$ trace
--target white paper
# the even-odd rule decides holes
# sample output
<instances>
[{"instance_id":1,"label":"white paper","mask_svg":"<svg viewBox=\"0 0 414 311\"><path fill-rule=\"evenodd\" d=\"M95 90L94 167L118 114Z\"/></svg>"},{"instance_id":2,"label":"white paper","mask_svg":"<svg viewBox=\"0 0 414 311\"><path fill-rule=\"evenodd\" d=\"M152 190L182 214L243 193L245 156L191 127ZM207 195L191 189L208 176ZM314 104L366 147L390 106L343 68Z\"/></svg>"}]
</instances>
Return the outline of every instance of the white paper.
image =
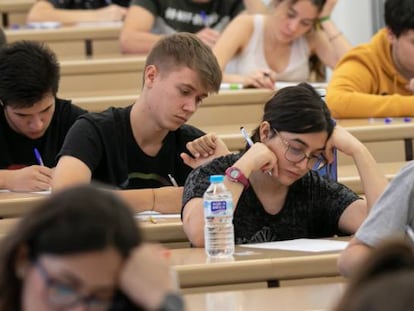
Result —
<instances>
[{"instance_id":1,"label":"white paper","mask_svg":"<svg viewBox=\"0 0 414 311\"><path fill-rule=\"evenodd\" d=\"M271 249L287 250L296 251L316 252L337 251L343 250L347 246L348 242L344 241L331 240L321 239L295 239L293 240L281 241L252 244L240 245L240 246L252 248Z\"/></svg>"},{"instance_id":2,"label":"white paper","mask_svg":"<svg viewBox=\"0 0 414 311\"><path fill-rule=\"evenodd\" d=\"M135 214L135 218L139 219L140 220L150 220L150 218L155 219L168 219L175 218L179 220L180 220L181 216L180 214L163 214L153 211L144 211Z\"/></svg>"},{"instance_id":3,"label":"white paper","mask_svg":"<svg viewBox=\"0 0 414 311\"><path fill-rule=\"evenodd\" d=\"M38 194L49 195L51 194L51 190L38 191L30 192L15 192L5 189L0 189L0 193L20 193L24 194L29 193Z\"/></svg>"},{"instance_id":4,"label":"white paper","mask_svg":"<svg viewBox=\"0 0 414 311\"><path fill-rule=\"evenodd\" d=\"M299 84L298 82L291 82L279 81L275 83L276 90L277 89L281 89L290 86L295 86ZM311 83L307 83L309 84L315 88L317 89L320 88L326 88L327 86L327 82L313 82Z\"/></svg>"}]
</instances>

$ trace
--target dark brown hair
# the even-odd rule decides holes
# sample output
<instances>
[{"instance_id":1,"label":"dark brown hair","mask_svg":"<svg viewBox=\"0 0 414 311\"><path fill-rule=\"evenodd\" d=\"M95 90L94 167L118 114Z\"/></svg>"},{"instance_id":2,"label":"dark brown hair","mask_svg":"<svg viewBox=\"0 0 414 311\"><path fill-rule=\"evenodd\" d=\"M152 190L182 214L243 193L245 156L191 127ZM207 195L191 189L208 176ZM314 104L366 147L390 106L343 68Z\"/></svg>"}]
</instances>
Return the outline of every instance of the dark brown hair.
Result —
<instances>
[{"instance_id":1,"label":"dark brown hair","mask_svg":"<svg viewBox=\"0 0 414 311\"><path fill-rule=\"evenodd\" d=\"M76 186L53 195L27 214L1 242L0 247L0 311L12 310L16 311L21 310L20 302L21 298L22 283L16 274L16 261L19 250L23 247L27 247L29 260L34 261L43 254L66 255L98 250L102 250L109 246L113 246L123 257L127 256L132 248L140 244L142 239L131 213L122 201L109 191L99 190L90 186Z\"/></svg>"},{"instance_id":2,"label":"dark brown hair","mask_svg":"<svg viewBox=\"0 0 414 311\"><path fill-rule=\"evenodd\" d=\"M412 246L405 241L401 240L389 241L375 249L365 263L355 275L355 277L351 280L347 289L334 311L403 311L411 309L414 305L414 296L412 292L414 285L414 255Z\"/></svg>"}]
</instances>

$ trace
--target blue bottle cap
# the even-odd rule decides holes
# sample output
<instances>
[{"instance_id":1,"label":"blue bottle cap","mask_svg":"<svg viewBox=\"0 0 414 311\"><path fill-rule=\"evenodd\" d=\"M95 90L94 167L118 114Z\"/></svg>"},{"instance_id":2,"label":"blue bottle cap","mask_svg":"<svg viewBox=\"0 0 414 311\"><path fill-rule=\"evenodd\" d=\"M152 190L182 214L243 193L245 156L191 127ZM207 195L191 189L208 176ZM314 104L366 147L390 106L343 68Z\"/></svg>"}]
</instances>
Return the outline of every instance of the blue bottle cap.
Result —
<instances>
[{"instance_id":1,"label":"blue bottle cap","mask_svg":"<svg viewBox=\"0 0 414 311\"><path fill-rule=\"evenodd\" d=\"M209 181L210 179L210 183L220 183L224 181L224 175L211 175Z\"/></svg>"},{"instance_id":2,"label":"blue bottle cap","mask_svg":"<svg viewBox=\"0 0 414 311\"><path fill-rule=\"evenodd\" d=\"M384 119L384 123L391 123L393 119L391 117L387 117Z\"/></svg>"},{"instance_id":3,"label":"blue bottle cap","mask_svg":"<svg viewBox=\"0 0 414 311\"><path fill-rule=\"evenodd\" d=\"M404 116L403 121L407 123L410 122L411 122L411 118L409 117L405 117Z\"/></svg>"}]
</instances>

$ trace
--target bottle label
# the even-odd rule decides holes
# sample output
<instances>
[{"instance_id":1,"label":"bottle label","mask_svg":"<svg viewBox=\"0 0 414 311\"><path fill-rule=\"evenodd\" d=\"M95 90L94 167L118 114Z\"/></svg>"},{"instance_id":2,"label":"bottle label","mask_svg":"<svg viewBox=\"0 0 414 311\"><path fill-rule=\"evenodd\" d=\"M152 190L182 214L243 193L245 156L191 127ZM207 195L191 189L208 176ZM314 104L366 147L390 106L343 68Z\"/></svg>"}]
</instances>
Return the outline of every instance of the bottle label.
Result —
<instances>
[{"instance_id":1,"label":"bottle label","mask_svg":"<svg viewBox=\"0 0 414 311\"><path fill-rule=\"evenodd\" d=\"M221 201L213 201L208 200L204 201L204 208L206 216L218 216L220 215L225 216L229 214L232 214L232 201L225 201L227 200Z\"/></svg>"}]
</instances>

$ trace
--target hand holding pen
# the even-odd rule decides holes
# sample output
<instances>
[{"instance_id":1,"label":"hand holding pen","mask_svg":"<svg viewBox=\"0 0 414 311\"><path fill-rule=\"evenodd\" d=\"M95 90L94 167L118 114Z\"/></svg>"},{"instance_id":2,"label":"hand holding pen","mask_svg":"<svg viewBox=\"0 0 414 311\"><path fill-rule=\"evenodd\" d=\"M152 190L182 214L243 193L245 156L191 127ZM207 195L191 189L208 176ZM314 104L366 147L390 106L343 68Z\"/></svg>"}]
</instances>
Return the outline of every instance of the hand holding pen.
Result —
<instances>
[{"instance_id":1,"label":"hand holding pen","mask_svg":"<svg viewBox=\"0 0 414 311\"><path fill-rule=\"evenodd\" d=\"M37 148L34 148L34 154L37 162L40 166L44 166L44 163L40 153Z\"/></svg>"},{"instance_id":2,"label":"hand holding pen","mask_svg":"<svg viewBox=\"0 0 414 311\"><path fill-rule=\"evenodd\" d=\"M52 169L45 166L38 150L35 147L34 151L34 155L36 162L40 165L35 165L27 166L23 168L14 170L7 170L7 176L5 176L5 188L12 191L26 192L31 191L40 191L49 189L51 184L52 176Z\"/></svg>"},{"instance_id":3,"label":"hand holding pen","mask_svg":"<svg viewBox=\"0 0 414 311\"><path fill-rule=\"evenodd\" d=\"M254 143L248 134L244 127L240 127L240 130L243 137L246 141L250 148L253 148L255 144ZM264 147L268 150L263 150L267 155L268 153L272 159L272 156L273 156L274 160L276 160L276 158L274 154L266 147ZM273 162L271 158L269 159L269 163L264 163L263 164L261 167L262 169L262 166L268 166L270 162L271 163ZM272 172L269 170L267 170L266 173L267 174L270 176L272 176ZM263 157L263 160L267 159L265 158L267 157ZM275 163L273 164L276 165L276 161L274 161ZM269 153L270 151L271 155L269 154ZM262 147L263 146L259 147L262 148ZM259 148L258 146L257 148Z\"/></svg>"},{"instance_id":4,"label":"hand holding pen","mask_svg":"<svg viewBox=\"0 0 414 311\"><path fill-rule=\"evenodd\" d=\"M209 18L206 12L201 10L200 14L200 18L204 27L199 31L196 34L197 37L210 47L213 47L214 45L217 41L220 35L221 34L217 31L211 28L211 24L209 20Z\"/></svg>"}]
</instances>

